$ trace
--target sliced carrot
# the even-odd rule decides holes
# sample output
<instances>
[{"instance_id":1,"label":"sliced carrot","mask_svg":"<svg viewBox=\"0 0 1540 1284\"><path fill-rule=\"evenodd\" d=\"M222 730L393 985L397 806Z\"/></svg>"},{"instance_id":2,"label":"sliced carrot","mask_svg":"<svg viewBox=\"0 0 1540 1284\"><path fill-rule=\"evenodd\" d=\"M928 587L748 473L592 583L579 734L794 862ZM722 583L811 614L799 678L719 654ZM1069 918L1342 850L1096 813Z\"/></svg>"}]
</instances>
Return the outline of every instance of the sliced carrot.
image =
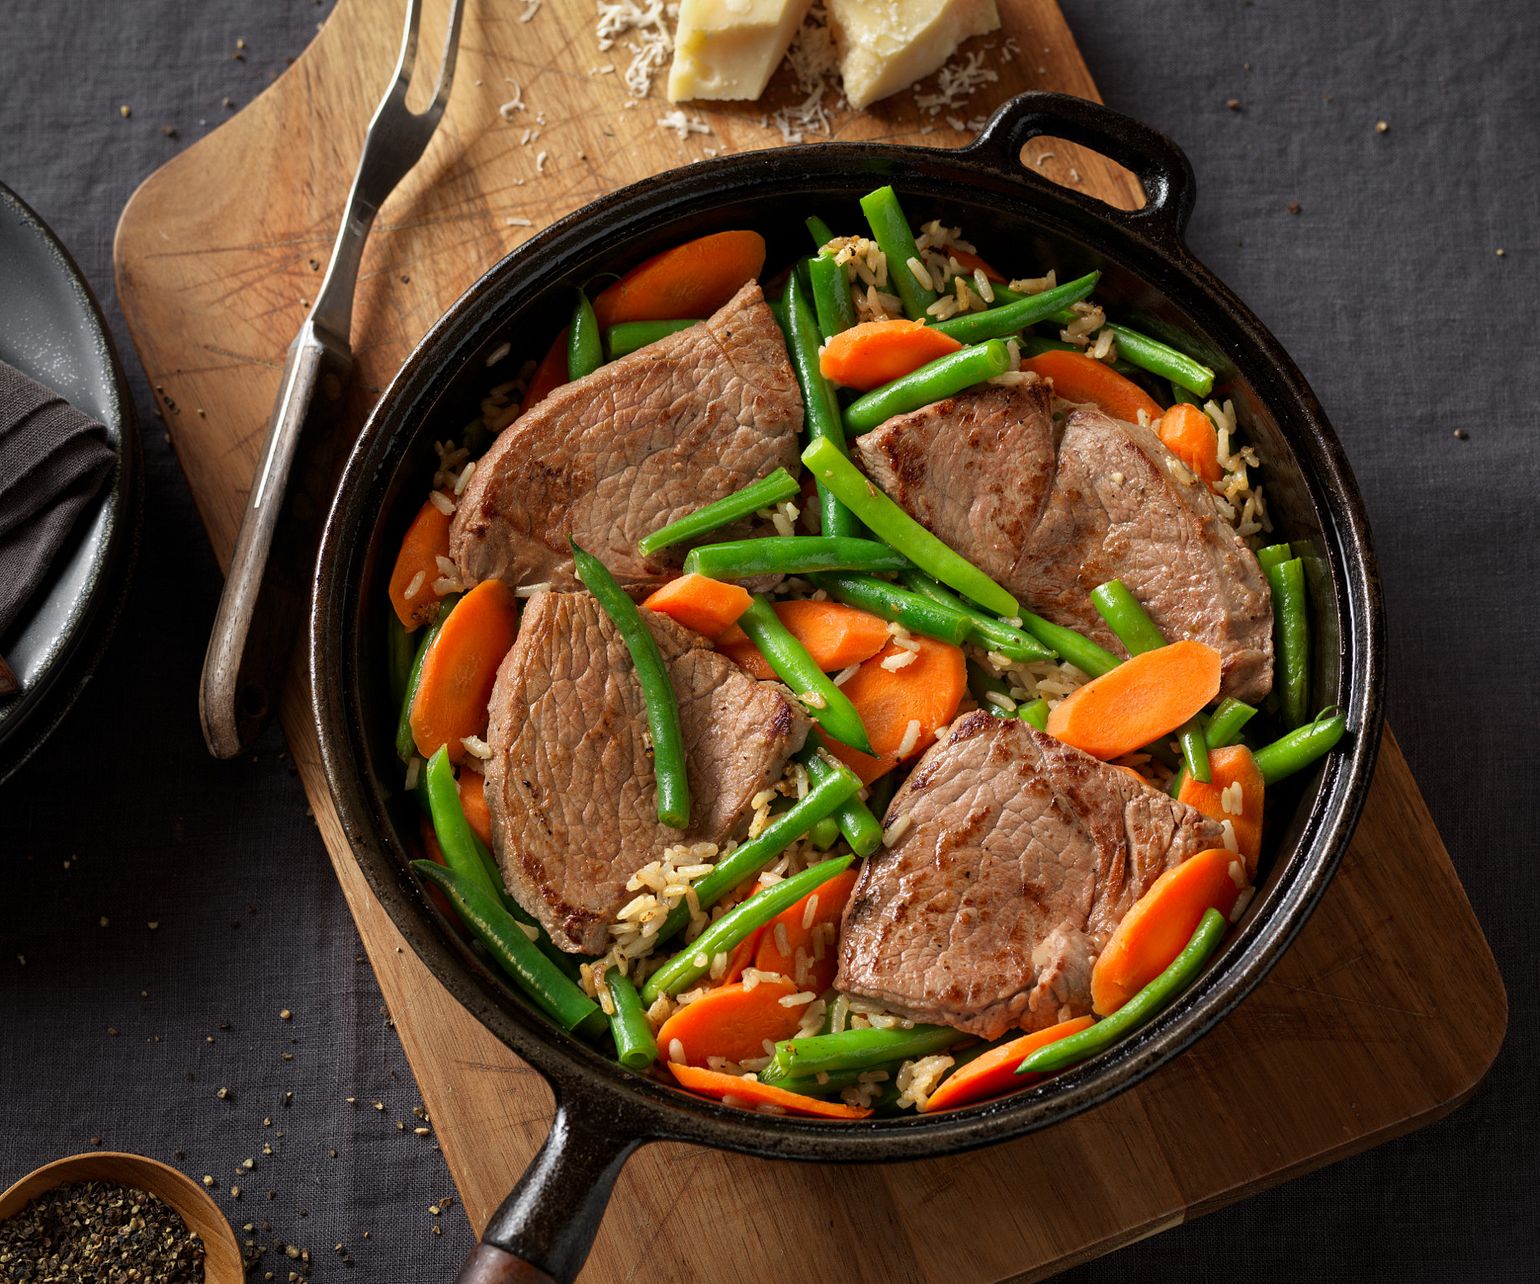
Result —
<instances>
[{"instance_id":1,"label":"sliced carrot","mask_svg":"<svg viewBox=\"0 0 1540 1284\"><path fill-rule=\"evenodd\" d=\"M1109 1016L1164 971L1187 944L1206 910L1213 908L1228 916L1246 880L1239 856L1222 848L1203 851L1161 875L1126 913L1104 947L1092 970L1091 991L1094 1012Z\"/></svg>"},{"instance_id":2,"label":"sliced carrot","mask_svg":"<svg viewBox=\"0 0 1540 1284\"><path fill-rule=\"evenodd\" d=\"M745 969L753 964L759 941L763 931L763 926L752 932L735 946L728 956L723 975L717 985L729 985L739 981Z\"/></svg>"},{"instance_id":3,"label":"sliced carrot","mask_svg":"<svg viewBox=\"0 0 1540 1284\"><path fill-rule=\"evenodd\" d=\"M757 277L763 268L766 252L764 239L757 231L732 230L708 235L666 250L632 269L592 301L599 324L609 326L620 322L708 317L727 302L747 282Z\"/></svg>"},{"instance_id":4,"label":"sliced carrot","mask_svg":"<svg viewBox=\"0 0 1540 1284\"><path fill-rule=\"evenodd\" d=\"M863 1119L874 1113L871 1109L852 1107L839 1102L825 1101L733 1075L692 1066L670 1063L669 1067L680 1085L691 1091L742 1109L772 1114L789 1114L832 1119Z\"/></svg>"},{"instance_id":5,"label":"sliced carrot","mask_svg":"<svg viewBox=\"0 0 1540 1284\"><path fill-rule=\"evenodd\" d=\"M1137 655L1071 693L1051 711L1047 725L1048 734L1103 760L1119 757L1172 732L1217 696L1222 673L1219 652L1203 643L1185 639Z\"/></svg>"},{"instance_id":6,"label":"sliced carrot","mask_svg":"<svg viewBox=\"0 0 1540 1284\"><path fill-rule=\"evenodd\" d=\"M835 672L868 659L877 654L889 640L886 621L869 612L833 601L787 600L774 603L774 609L780 621L804 647L821 670ZM718 638L717 645L754 676L769 679L775 676L767 662L739 628L734 625Z\"/></svg>"},{"instance_id":7,"label":"sliced carrot","mask_svg":"<svg viewBox=\"0 0 1540 1284\"><path fill-rule=\"evenodd\" d=\"M860 323L835 335L821 348L820 369L825 378L843 386L863 391L877 388L961 347L959 341L919 321L893 319Z\"/></svg>"},{"instance_id":8,"label":"sliced carrot","mask_svg":"<svg viewBox=\"0 0 1540 1284\"><path fill-rule=\"evenodd\" d=\"M966 690L966 665L961 649L948 643L916 636L917 659L894 671L884 668L881 661L902 654L903 649L893 644L866 661L841 688L857 709L875 753L868 755L826 737L826 746L867 785L897 765L912 720L919 723L919 735L901 758L906 761L924 751L935 739L936 729L951 721Z\"/></svg>"},{"instance_id":9,"label":"sliced carrot","mask_svg":"<svg viewBox=\"0 0 1540 1284\"><path fill-rule=\"evenodd\" d=\"M1221 480L1223 473L1219 462L1217 430L1207 414L1200 409L1187 403L1177 402L1162 414L1156 426L1161 441L1187 468L1204 481L1211 484Z\"/></svg>"},{"instance_id":10,"label":"sliced carrot","mask_svg":"<svg viewBox=\"0 0 1540 1284\"><path fill-rule=\"evenodd\" d=\"M531 408L557 388L568 382L568 329L564 328L557 336L534 372L520 409L521 414Z\"/></svg>"},{"instance_id":11,"label":"sliced carrot","mask_svg":"<svg viewBox=\"0 0 1540 1284\"><path fill-rule=\"evenodd\" d=\"M714 639L730 628L751 604L751 595L741 586L717 580L691 572L671 580L653 592L642 604L646 608L668 615L678 623Z\"/></svg>"},{"instance_id":12,"label":"sliced carrot","mask_svg":"<svg viewBox=\"0 0 1540 1284\"><path fill-rule=\"evenodd\" d=\"M425 856L439 865L447 867L447 861L443 854L431 821L425 816L419 816L419 833ZM458 917L446 895L437 885L422 880L429 898L446 918L454 923Z\"/></svg>"},{"instance_id":13,"label":"sliced carrot","mask_svg":"<svg viewBox=\"0 0 1540 1284\"><path fill-rule=\"evenodd\" d=\"M755 969L779 973L791 979L799 989L821 994L833 984L837 969L836 936L842 913L858 877L857 870L846 870L832 878L768 922L764 927L754 961ZM824 942L821 955L817 944L820 936Z\"/></svg>"},{"instance_id":14,"label":"sliced carrot","mask_svg":"<svg viewBox=\"0 0 1540 1284\"><path fill-rule=\"evenodd\" d=\"M1249 748L1243 745L1235 745L1209 751L1210 783L1203 784L1185 775L1178 797L1179 801L1190 805L1217 822L1231 821L1239 852L1245 861L1248 877L1254 876L1260 854L1262 830L1265 782ZM1225 790L1231 790L1230 798L1233 806L1238 790L1240 811L1236 813L1224 809Z\"/></svg>"},{"instance_id":15,"label":"sliced carrot","mask_svg":"<svg viewBox=\"0 0 1540 1284\"><path fill-rule=\"evenodd\" d=\"M441 575L437 559L448 556L451 515L443 512L430 500L425 502L407 529L389 581L389 596L398 618L409 631L431 621L437 610L439 597L431 586Z\"/></svg>"},{"instance_id":16,"label":"sliced carrot","mask_svg":"<svg viewBox=\"0 0 1540 1284\"><path fill-rule=\"evenodd\" d=\"M516 598L501 580L488 580L474 586L453 608L424 660L409 719L418 752L427 758L443 745L451 762L459 763L464 757L463 737L482 734L488 723L488 703L499 665L513 643L516 631Z\"/></svg>"},{"instance_id":17,"label":"sliced carrot","mask_svg":"<svg viewBox=\"0 0 1540 1284\"><path fill-rule=\"evenodd\" d=\"M1078 1033L1094 1023L1090 1016L1080 1016L1007 1042L982 1054L951 1073L930 1096L924 1108L925 1113L956 1108L1023 1088L1038 1080L1041 1076L1017 1076L1016 1068L1026 1056L1041 1047Z\"/></svg>"},{"instance_id":18,"label":"sliced carrot","mask_svg":"<svg viewBox=\"0 0 1540 1284\"><path fill-rule=\"evenodd\" d=\"M741 981L711 989L697 999L677 1009L661 1026L656 1039L665 1058L695 1066L705 1065L711 1056L735 1062L767 1056L765 1042L775 1043L796 1033L809 999L789 1006L781 1002L798 993L797 986L790 980L760 980L751 987Z\"/></svg>"},{"instance_id":19,"label":"sliced carrot","mask_svg":"<svg viewBox=\"0 0 1540 1284\"><path fill-rule=\"evenodd\" d=\"M970 272L982 269L987 279L997 283L1003 283L1008 279L975 252L965 250L954 247L945 247L945 252Z\"/></svg>"},{"instance_id":20,"label":"sliced carrot","mask_svg":"<svg viewBox=\"0 0 1540 1284\"><path fill-rule=\"evenodd\" d=\"M480 772L468 769L462 769L457 779L458 791L463 812L472 831L488 846L492 845L492 838L490 814L485 795L484 778Z\"/></svg>"},{"instance_id":21,"label":"sliced carrot","mask_svg":"<svg viewBox=\"0 0 1540 1284\"><path fill-rule=\"evenodd\" d=\"M1054 350L1021 360L1021 369L1035 371L1043 378L1052 380L1056 395L1070 401L1095 403L1109 414L1126 422L1137 423L1141 409L1152 426L1162 415L1162 408L1137 385L1102 362L1080 353Z\"/></svg>"}]
</instances>

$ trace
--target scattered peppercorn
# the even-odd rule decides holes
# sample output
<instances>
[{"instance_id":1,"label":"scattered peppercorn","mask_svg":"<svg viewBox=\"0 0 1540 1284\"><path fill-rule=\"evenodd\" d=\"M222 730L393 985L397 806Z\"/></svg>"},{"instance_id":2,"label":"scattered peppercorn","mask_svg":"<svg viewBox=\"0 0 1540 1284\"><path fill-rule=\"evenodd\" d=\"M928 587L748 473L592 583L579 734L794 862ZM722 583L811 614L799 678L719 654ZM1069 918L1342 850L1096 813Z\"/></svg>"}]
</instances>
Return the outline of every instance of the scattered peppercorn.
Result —
<instances>
[{"instance_id":1,"label":"scattered peppercorn","mask_svg":"<svg viewBox=\"0 0 1540 1284\"><path fill-rule=\"evenodd\" d=\"M1300 202L1296 201L1291 201L1287 206L1287 212L1293 215L1298 215L1302 213L1302 206Z\"/></svg>"},{"instance_id":2,"label":"scattered peppercorn","mask_svg":"<svg viewBox=\"0 0 1540 1284\"><path fill-rule=\"evenodd\" d=\"M1453 436L1459 440L1469 440L1469 434L1467 430L1463 428L1456 428L1453 432Z\"/></svg>"},{"instance_id":3,"label":"scattered peppercorn","mask_svg":"<svg viewBox=\"0 0 1540 1284\"><path fill-rule=\"evenodd\" d=\"M1377 121L1375 126L1376 132L1382 135L1388 133L1390 128L1387 121L1382 119Z\"/></svg>"},{"instance_id":4,"label":"scattered peppercorn","mask_svg":"<svg viewBox=\"0 0 1540 1284\"><path fill-rule=\"evenodd\" d=\"M1225 105L1231 112L1239 112L1242 108L1242 104L1240 99L1232 97L1226 100Z\"/></svg>"},{"instance_id":5,"label":"scattered peppercorn","mask_svg":"<svg viewBox=\"0 0 1540 1284\"><path fill-rule=\"evenodd\" d=\"M126 119L130 117L132 112L131 106L127 104L124 104L119 107L119 116Z\"/></svg>"}]
</instances>

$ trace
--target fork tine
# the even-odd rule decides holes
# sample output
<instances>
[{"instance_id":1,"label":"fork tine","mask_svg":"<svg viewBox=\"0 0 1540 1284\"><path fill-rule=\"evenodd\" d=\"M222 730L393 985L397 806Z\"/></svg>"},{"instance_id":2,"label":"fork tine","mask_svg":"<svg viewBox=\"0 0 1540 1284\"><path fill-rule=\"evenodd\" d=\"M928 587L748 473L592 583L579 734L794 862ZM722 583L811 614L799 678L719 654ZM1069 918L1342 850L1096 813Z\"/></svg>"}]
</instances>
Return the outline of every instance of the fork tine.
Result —
<instances>
[{"instance_id":1,"label":"fork tine","mask_svg":"<svg viewBox=\"0 0 1540 1284\"><path fill-rule=\"evenodd\" d=\"M404 90L410 78L415 63L422 6L422 0L408 0L401 45L395 70L393 86L397 84Z\"/></svg>"},{"instance_id":2,"label":"fork tine","mask_svg":"<svg viewBox=\"0 0 1540 1284\"><path fill-rule=\"evenodd\" d=\"M453 0L451 11L445 34L441 64L433 100L423 114L431 114L436 118L442 114L451 88L456 64L464 0Z\"/></svg>"}]
</instances>

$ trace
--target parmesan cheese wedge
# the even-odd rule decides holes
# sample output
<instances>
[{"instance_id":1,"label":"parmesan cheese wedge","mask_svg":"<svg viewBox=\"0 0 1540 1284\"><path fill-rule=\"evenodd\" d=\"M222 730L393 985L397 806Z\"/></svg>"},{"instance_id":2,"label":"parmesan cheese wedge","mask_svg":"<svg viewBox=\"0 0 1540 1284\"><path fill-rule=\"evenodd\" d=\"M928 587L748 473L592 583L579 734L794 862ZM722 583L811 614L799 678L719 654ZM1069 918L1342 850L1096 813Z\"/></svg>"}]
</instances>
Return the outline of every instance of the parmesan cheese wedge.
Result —
<instances>
[{"instance_id":1,"label":"parmesan cheese wedge","mask_svg":"<svg viewBox=\"0 0 1540 1284\"><path fill-rule=\"evenodd\" d=\"M852 106L859 109L904 89L942 66L965 39L999 29L1000 22L995 0L827 0L828 21L839 53L844 90Z\"/></svg>"},{"instance_id":2,"label":"parmesan cheese wedge","mask_svg":"<svg viewBox=\"0 0 1540 1284\"><path fill-rule=\"evenodd\" d=\"M678 16L674 54L667 85L668 100L675 102L697 99L724 100L755 100L761 95L806 15L812 0L682 0Z\"/></svg>"}]
</instances>

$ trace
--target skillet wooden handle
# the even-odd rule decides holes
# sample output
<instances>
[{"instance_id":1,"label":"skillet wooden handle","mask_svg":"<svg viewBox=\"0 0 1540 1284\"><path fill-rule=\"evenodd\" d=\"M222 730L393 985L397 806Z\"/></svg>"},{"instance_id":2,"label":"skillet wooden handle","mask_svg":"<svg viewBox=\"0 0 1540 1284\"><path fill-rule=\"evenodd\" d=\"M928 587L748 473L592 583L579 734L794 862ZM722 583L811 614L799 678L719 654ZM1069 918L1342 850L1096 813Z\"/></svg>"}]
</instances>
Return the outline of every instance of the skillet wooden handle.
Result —
<instances>
[{"instance_id":1,"label":"skillet wooden handle","mask_svg":"<svg viewBox=\"0 0 1540 1284\"><path fill-rule=\"evenodd\" d=\"M557 1284L554 1277L507 1251L492 1244L484 1242L477 1245L460 1272L456 1284Z\"/></svg>"}]
</instances>

